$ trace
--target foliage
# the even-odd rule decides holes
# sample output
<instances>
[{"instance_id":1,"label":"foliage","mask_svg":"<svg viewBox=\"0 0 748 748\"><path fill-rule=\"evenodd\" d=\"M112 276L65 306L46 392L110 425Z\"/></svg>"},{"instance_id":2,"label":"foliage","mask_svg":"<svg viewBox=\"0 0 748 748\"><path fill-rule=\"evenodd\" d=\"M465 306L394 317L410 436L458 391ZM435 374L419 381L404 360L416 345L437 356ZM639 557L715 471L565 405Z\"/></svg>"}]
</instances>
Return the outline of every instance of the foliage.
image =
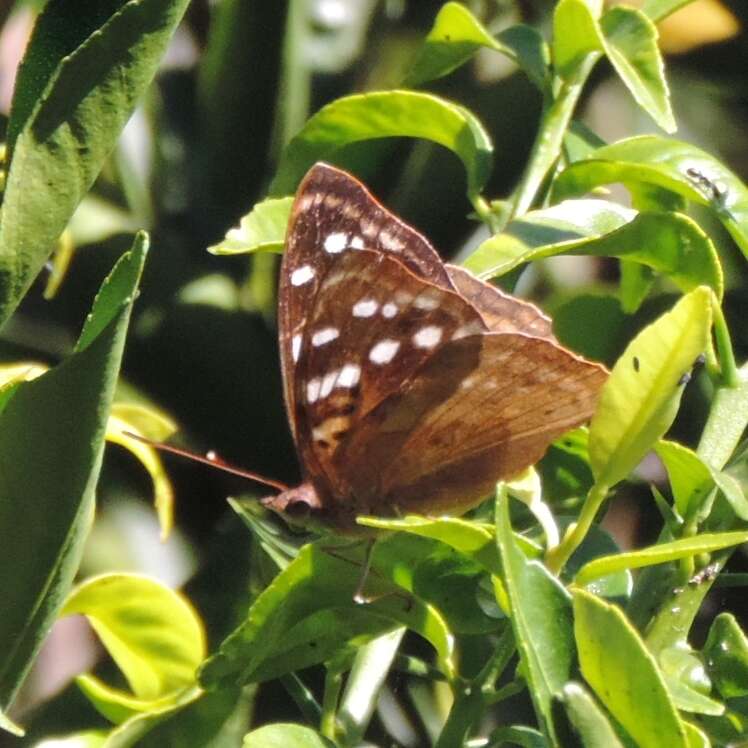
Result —
<instances>
[{"instance_id":1,"label":"foliage","mask_svg":"<svg viewBox=\"0 0 748 748\"><path fill-rule=\"evenodd\" d=\"M737 364L727 319L745 301L744 256L748 256L748 190L736 172L702 147L658 134L636 134L607 144L581 120L580 100L600 83L593 71L604 60L636 108L668 135L678 121L655 25L684 3L652 0L638 10L586 0L559 0L549 17L497 27L456 1L435 8L423 30L386 53L363 42L376 23L375 2L351 11L342 33L313 27L304 1L281 4L225 0L184 21L186 0L77 0L51 0L35 19L6 126L7 153L0 230L0 536L4 595L0 615L0 727L44 746L352 746L361 744L458 746L474 738L489 746L728 746L748 738L748 640L740 607L713 617L706 593L747 585L739 549L748 539L746 448L740 443L748 420L748 364ZM369 558L366 543L299 533L265 512L250 493L232 500L221 521L205 499L247 489L173 466L129 434L161 441L185 425L188 441L224 445L231 457L292 478L274 348L274 276L295 189L309 166L322 158L350 169L375 186L398 184L390 202L453 248L469 209L475 230L459 257L474 274L508 288L530 289L555 316L558 339L584 355L603 357L612 370L591 423L559 439L533 471L504 484L468 517L360 517L360 525L377 535ZM123 495L145 493L142 471L110 449L102 471L104 440L126 447L150 477L163 539L174 527L174 497L187 520L175 533L202 544L200 567L184 594L107 556L106 574L91 574L96 545L95 502L102 514ZM35 712L22 711L35 680L18 693L55 619L83 615L110 657ZM471 64L489 54L514 65L513 83L541 113L530 144L515 111L494 101L502 87L474 86ZM632 547L621 547L602 518L618 496L637 496L651 530ZM175 33L191 32L202 47L191 68L165 68L157 87L148 87ZM571 257L592 275L589 287L565 287L547 258ZM348 90L350 60L371 55L369 76ZM53 273L43 303L33 281L50 257ZM103 272L111 264L75 344L68 345ZM621 205L605 187L623 184L631 205ZM141 101L133 123L140 146L120 134ZM155 246L141 284L149 237L133 227L150 230ZM338 88L315 85L313 74L336 79ZM125 337L133 308L135 317L120 378ZM515 174L499 179L510 158L518 158ZM140 168L145 143L152 146L147 170ZM357 602L364 566L366 603Z\"/></svg>"}]
</instances>

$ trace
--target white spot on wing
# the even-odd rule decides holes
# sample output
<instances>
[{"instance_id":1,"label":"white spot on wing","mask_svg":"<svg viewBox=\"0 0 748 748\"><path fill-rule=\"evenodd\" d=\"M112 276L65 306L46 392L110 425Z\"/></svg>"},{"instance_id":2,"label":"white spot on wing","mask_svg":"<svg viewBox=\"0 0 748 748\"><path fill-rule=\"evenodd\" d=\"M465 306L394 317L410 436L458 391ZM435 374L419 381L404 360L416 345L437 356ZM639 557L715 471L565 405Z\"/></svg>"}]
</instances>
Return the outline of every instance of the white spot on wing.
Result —
<instances>
[{"instance_id":1,"label":"white spot on wing","mask_svg":"<svg viewBox=\"0 0 748 748\"><path fill-rule=\"evenodd\" d=\"M392 318L396 315L398 311L398 307L393 303L389 302L383 305L381 312L384 317L388 319Z\"/></svg>"},{"instance_id":2,"label":"white spot on wing","mask_svg":"<svg viewBox=\"0 0 748 748\"><path fill-rule=\"evenodd\" d=\"M392 339L384 339L372 347L369 353L369 360L376 364L385 364L391 362L400 347L400 342Z\"/></svg>"},{"instance_id":3,"label":"white spot on wing","mask_svg":"<svg viewBox=\"0 0 748 748\"><path fill-rule=\"evenodd\" d=\"M298 268L291 273L290 279L293 286L300 286L305 284L311 280L314 277L315 273L314 269L309 265L305 265Z\"/></svg>"},{"instance_id":4,"label":"white spot on wing","mask_svg":"<svg viewBox=\"0 0 748 748\"><path fill-rule=\"evenodd\" d=\"M349 388L354 387L359 383L361 372L361 367L356 364L346 364L341 370L337 382L337 387Z\"/></svg>"},{"instance_id":5,"label":"white spot on wing","mask_svg":"<svg viewBox=\"0 0 748 748\"><path fill-rule=\"evenodd\" d=\"M341 252L347 247L348 241L348 235L341 232L336 232L328 235L324 242L324 250L331 254L336 254Z\"/></svg>"},{"instance_id":6,"label":"white spot on wing","mask_svg":"<svg viewBox=\"0 0 748 748\"><path fill-rule=\"evenodd\" d=\"M350 242L350 246L352 249L359 250L364 249L364 242L362 237L358 236L354 236Z\"/></svg>"},{"instance_id":7,"label":"white spot on wing","mask_svg":"<svg viewBox=\"0 0 748 748\"><path fill-rule=\"evenodd\" d=\"M378 302L372 299L362 299L353 305L352 312L353 316L365 318L373 316L376 312L379 306Z\"/></svg>"},{"instance_id":8,"label":"white spot on wing","mask_svg":"<svg viewBox=\"0 0 748 748\"><path fill-rule=\"evenodd\" d=\"M419 295L413 300L413 306L419 309L431 311L437 309L440 304L440 298L442 294L438 291L434 289L430 289Z\"/></svg>"},{"instance_id":9,"label":"white spot on wing","mask_svg":"<svg viewBox=\"0 0 748 748\"><path fill-rule=\"evenodd\" d=\"M339 335L339 329L332 327L327 327L315 332L312 337L312 345L315 347L319 347L336 339Z\"/></svg>"},{"instance_id":10,"label":"white spot on wing","mask_svg":"<svg viewBox=\"0 0 748 748\"><path fill-rule=\"evenodd\" d=\"M315 199L315 194L308 194L303 197L299 201L297 210L299 212L308 210L311 206Z\"/></svg>"},{"instance_id":11,"label":"white spot on wing","mask_svg":"<svg viewBox=\"0 0 748 748\"><path fill-rule=\"evenodd\" d=\"M292 358L294 362L297 362L299 358L301 348L302 338L301 334L295 334L292 339Z\"/></svg>"},{"instance_id":12,"label":"white spot on wing","mask_svg":"<svg viewBox=\"0 0 748 748\"><path fill-rule=\"evenodd\" d=\"M455 340L471 335L478 334L485 330L479 321L474 320L458 327L452 335L452 339Z\"/></svg>"},{"instance_id":13,"label":"white spot on wing","mask_svg":"<svg viewBox=\"0 0 748 748\"><path fill-rule=\"evenodd\" d=\"M405 246L404 242L393 234L387 231L382 231L379 238L383 246L390 251L395 252L400 252Z\"/></svg>"},{"instance_id":14,"label":"white spot on wing","mask_svg":"<svg viewBox=\"0 0 748 748\"><path fill-rule=\"evenodd\" d=\"M406 306L410 304L413 300L413 295L406 291L402 290L398 290L395 294L395 300L398 304L402 306Z\"/></svg>"},{"instance_id":15,"label":"white spot on wing","mask_svg":"<svg viewBox=\"0 0 748 748\"><path fill-rule=\"evenodd\" d=\"M315 378L307 382L306 388L307 404L313 404L319 398L321 382L319 378Z\"/></svg>"},{"instance_id":16,"label":"white spot on wing","mask_svg":"<svg viewBox=\"0 0 748 748\"><path fill-rule=\"evenodd\" d=\"M322 380L319 396L321 400L325 398L332 392L340 373L340 370L336 369L327 373Z\"/></svg>"},{"instance_id":17,"label":"white spot on wing","mask_svg":"<svg viewBox=\"0 0 748 748\"><path fill-rule=\"evenodd\" d=\"M413 337L413 342L416 347L423 348L432 348L438 344L442 337L442 328L434 325L422 327Z\"/></svg>"}]
</instances>

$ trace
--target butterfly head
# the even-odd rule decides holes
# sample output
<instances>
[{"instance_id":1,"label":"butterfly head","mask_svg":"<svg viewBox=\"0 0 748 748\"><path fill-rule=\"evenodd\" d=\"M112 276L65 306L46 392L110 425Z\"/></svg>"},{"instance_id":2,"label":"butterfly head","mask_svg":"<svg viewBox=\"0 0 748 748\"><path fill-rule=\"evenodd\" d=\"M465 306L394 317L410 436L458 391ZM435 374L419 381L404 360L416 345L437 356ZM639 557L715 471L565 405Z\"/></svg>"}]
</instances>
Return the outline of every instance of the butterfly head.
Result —
<instances>
[{"instance_id":1,"label":"butterfly head","mask_svg":"<svg viewBox=\"0 0 748 748\"><path fill-rule=\"evenodd\" d=\"M305 482L295 487L289 488L278 494L269 496L262 499L260 504L281 516L286 522L303 528L307 530L328 530L332 526L337 527L342 530L355 528L355 519L353 515L344 517L346 507L335 507L338 511L332 516L332 507L324 502L311 482Z\"/></svg>"}]
</instances>

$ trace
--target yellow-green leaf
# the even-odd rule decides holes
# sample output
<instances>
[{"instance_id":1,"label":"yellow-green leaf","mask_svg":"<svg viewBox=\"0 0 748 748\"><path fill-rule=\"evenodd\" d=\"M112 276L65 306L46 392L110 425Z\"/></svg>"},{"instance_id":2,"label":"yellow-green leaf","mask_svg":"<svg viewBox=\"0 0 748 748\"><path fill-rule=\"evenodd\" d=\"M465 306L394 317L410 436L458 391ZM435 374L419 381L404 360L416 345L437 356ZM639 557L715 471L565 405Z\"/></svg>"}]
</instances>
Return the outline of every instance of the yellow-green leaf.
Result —
<instances>
[{"instance_id":1,"label":"yellow-green leaf","mask_svg":"<svg viewBox=\"0 0 748 748\"><path fill-rule=\"evenodd\" d=\"M585 591L575 589L573 593L574 629L581 671L585 679L608 710L628 732L640 748L687 748L685 729L672 702L661 674L654 659L633 627L618 608Z\"/></svg>"},{"instance_id":2,"label":"yellow-green leaf","mask_svg":"<svg viewBox=\"0 0 748 748\"><path fill-rule=\"evenodd\" d=\"M658 439L667 431L676 414L685 382L694 363L707 347L711 322L712 292L704 286L684 296L673 309L647 327L631 342L617 362L603 388L597 410L590 425L589 438L590 463L597 483L603 486L611 486L626 477Z\"/></svg>"},{"instance_id":3,"label":"yellow-green leaf","mask_svg":"<svg viewBox=\"0 0 748 748\"><path fill-rule=\"evenodd\" d=\"M206 649L205 636L200 619L188 601L180 594L145 576L130 574L107 574L87 580L72 592L60 615L84 614L106 648L125 676L136 697L143 699L159 699L194 684L196 669L204 658Z\"/></svg>"}]
</instances>

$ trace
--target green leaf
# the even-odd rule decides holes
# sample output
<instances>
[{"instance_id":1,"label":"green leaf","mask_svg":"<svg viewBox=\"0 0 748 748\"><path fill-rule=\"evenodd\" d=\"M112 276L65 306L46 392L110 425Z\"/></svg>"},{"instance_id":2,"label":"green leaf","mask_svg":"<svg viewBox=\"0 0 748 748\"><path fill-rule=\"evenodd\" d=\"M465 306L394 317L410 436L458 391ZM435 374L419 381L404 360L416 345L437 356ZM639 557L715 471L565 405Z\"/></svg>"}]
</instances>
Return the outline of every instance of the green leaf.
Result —
<instances>
[{"instance_id":1,"label":"green leaf","mask_svg":"<svg viewBox=\"0 0 748 748\"><path fill-rule=\"evenodd\" d=\"M720 471L705 464L697 454L686 447L674 442L660 440L655 447L655 451L666 467L675 499L675 505L681 518L690 518L701 505L715 484L719 489L739 519L748 520L748 501L738 480L728 472Z\"/></svg>"},{"instance_id":2,"label":"green leaf","mask_svg":"<svg viewBox=\"0 0 748 748\"><path fill-rule=\"evenodd\" d=\"M611 256L642 264L667 276L685 293L700 285L709 285L721 299L723 291L723 277L716 250L708 237L691 218L677 213L638 213L607 201L589 199L565 201L553 207L532 212L510 222L502 233L493 236L481 244L464 263L465 267L483 279L500 276L524 263L557 255Z\"/></svg>"},{"instance_id":3,"label":"green leaf","mask_svg":"<svg viewBox=\"0 0 748 748\"><path fill-rule=\"evenodd\" d=\"M270 252L281 253L284 247L286 230L294 197L283 198L269 198L256 204L250 213L242 217L239 226L229 230L223 241L208 248L208 251L216 255L228 255L258 252Z\"/></svg>"},{"instance_id":4,"label":"green leaf","mask_svg":"<svg viewBox=\"0 0 748 748\"><path fill-rule=\"evenodd\" d=\"M608 710L622 725L641 748L686 748L687 744L684 727L670 698L667 689L653 657L647 650L639 635L616 606L609 604L582 590L575 590L573 594L574 628L581 673Z\"/></svg>"},{"instance_id":5,"label":"green leaf","mask_svg":"<svg viewBox=\"0 0 748 748\"><path fill-rule=\"evenodd\" d=\"M571 681L562 688L560 699L566 710L567 716L579 737L583 748L623 748L609 719L594 699L582 685Z\"/></svg>"},{"instance_id":6,"label":"green leaf","mask_svg":"<svg viewBox=\"0 0 748 748\"><path fill-rule=\"evenodd\" d=\"M744 254L748 256L748 189L738 177L710 154L690 144L657 136L637 136L600 148L590 158L576 162L559 175L553 186L553 202L574 196L581 195L598 186L621 182L631 191L647 185L662 188L702 205L709 207L728 230Z\"/></svg>"},{"instance_id":7,"label":"green leaf","mask_svg":"<svg viewBox=\"0 0 748 748\"><path fill-rule=\"evenodd\" d=\"M652 546L641 550L616 554L595 559L584 566L575 577L574 584L583 585L592 580L619 570L637 568L663 563L704 553L708 553L748 542L748 530L722 533L706 533Z\"/></svg>"},{"instance_id":8,"label":"green leaf","mask_svg":"<svg viewBox=\"0 0 748 748\"><path fill-rule=\"evenodd\" d=\"M119 444L128 450L137 459L150 475L153 486L155 506L160 524L162 540L166 540L173 526L174 489L157 449L145 443L127 436L123 432L131 432L150 439L163 440L176 431L176 425L166 419L164 415L148 407L114 402L107 426L106 438L108 442Z\"/></svg>"},{"instance_id":9,"label":"green leaf","mask_svg":"<svg viewBox=\"0 0 748 748\"><path fill-rule=\"evenodd\" d=\"M719 716L725 712L724 705L708 696L711 690L711 682L706 674L702 659L684 642L662 649L657 656L664 678L673 701L678 709L692 713Z\"/></svg>"},{"instance_id":10,"label":"green leaf","mask_svg":"<svg viewBox=\"0 0 748 748\"><path fill-rule=\"evenodd\" d=\"M52 738L48 740L43 740L35 744L35 748L104 748L106 745L107 733L100 730L91 730L60 738Z\"/></svg>"},{"instance_id":11,"label":"green leaf","mask_svg":"<svg viewBox=\"0 0 748 748\"><path fill-rule=\"evenodd\" d=\"M684 296L671 311L665 314L638 334L618 360L602 390L597 409L590 425L589 438L590 463L597 483L602 486L611 486L626 477L670 426L677 412L684 383L683 375L689 373L696 359L707 347L710 328L712 295L709 289L701 287Z\"/></svg>"},{"instance_id":12,"label":"green leaf","mask_svg":"<svg viewBox=\"0 0 748 748\"><path fill-rule=\"evenodd\" d=\"M738 372L738 387L724 387L717 389L711 408L710 415L704 428L698 448L699 455L706 464L716 469L721 469L729 459L742 437L748 422L748 365L744 365Z\"/></svg>"},{"instance_id":13,"label":"green leaf","mask_svg":"<svg viewBox=\"0 0 748 748\"><path fill-rule=\"evenodd\" d=\"M638 310L649 292L654 282L654 275L649 268L623 259L620 265L620 273L619 290L622 309L628 314L633 314Z\"/></svg>"},{"instance_id":14,"label":"green leaf","mask_svg":"<svg viewBox=\"0 0 748 748\"><path fill-rule=\"evenodd\" d=\"M662 20L682 7L694 1L692 0L645 0L642 6L642 10L652 21L656 23Z\"/></svg>"},{"instance_id":15,"label":"green leaf","mask_svg":"<svg viewBox=\"0 0 748 748\"><path fill-rule=\"evenodd\" d=\"M446 517L434 519L412 515L399 519L386 519L371 517L357 517L358 524L383 530L406 532L440 541L477 561L488 571L495 574L501 574L501 566L496 552L492 528L458 518L450 518Z\"/></svg>"},{"instance_id":16,"label":"green leaf","mask_svg":"<svg viewBox=\"0 0 748 748\"><path fill-rule=\"evenodd\" d=\"M709 674L716 688L724 698L745 697L748 693L748 639L732 614L722 612L714 620L710 628L703 652Z\"/></svg>"},{"instance_id":17,"label":"green leaf","mask_svg":"<svg viewBox=\"0 0 748 748\"><path fill-rule=\"evenodd\" d=\"M413 63L404 81L405 86L414 87L446 75L469 60L479 48L485 47L512 56L510 52L497 42L493 37L465 6L456 2L448 2L440 9L417 57Z\"/></svg>"},{"instance_id":18,"label":"green leaf","mask_svg":"<svg viewBox=\"0 0 748 748\"><path fill-rule=\"evenodd\" d=\"M442 7L413 64L404 81L404 86L415 87L446 75L470 60L479 49L486 48L503 54L519 64L529 77L538 87L543 88L548 77L548 65L549 55L547 46L538 31L532 27L521 24L505 29L495 39L464 5L450 1Z\"/></svg>"},{"instance_id":19,"label":"green leaf","mask_svg":"<svg viewBox=\"0 0 748 748\"><path fill-rule=\"evenodd\" d=\"M242 748L335 748L331 742L316 732L300 725L279 723L265 726L253 731L246 735L242 744Z\"/></svg>"},{"instance_id":20,"label":"green leaf","mask_svg":"<svg viewBox=\"0 0 748 748\"><path fill-rule=\"evenodd\" d=\"M104 283L80 339L76 352L66 361L35 380L17 386L0 414L0 569L4 604L0 605L0 640L6 643L0 662L0 711L7 708L64 601L79 564L85 538L93 516L95 489L101 464L105 431L132 305L148 247L145 235L139 235L131 251L122 257Z\"/></svg>"},{"instance_id":21,"label":"green leaf","mask_svg":"<svg viewBox=\"0 0 748 748\"><path fill-rule=\"evenodd\" d=\"M534 27L524 24L516 24L498 33L497 39L503 46L505 50L511 50L515 60L531 81L542 91L548 89L550 76L550 51L542 34Z\"/></svg>"},{"instance_id":22,"label":"green leaf","mask_svg":"<svg viewBox=\"0 0 748 748\"><path fill-rule=\"evenodd\" d=\"M204 664L198 677L208 687L224 682L239 684L270 678L327 660L335 653L355 647L402 624L421 635L435 647L442 666L450 676L453 670L453 641L440 615L434 609L407 595L380 573L373 573L367 578L365 591L374 601L363 607L353 602L363 568L363 548L342 543L334 548L332 539L305 546L298 555L255 600L246 619L221 645L218 652Z\"/></svg>"},{"instance_id":23,"label":"green leaf","mask_svg":"<svg viewBox=\"0 0 748 748\"><path fill-rule=\"evenodd\" d=\"M670 103L669 94L664 73L664 64L657 44L658 34L655 25L641 10L623 6L613 6L602 17L600 23L606 55L621 79L638 103L665 132L672 133L677 129Z\"/></svg>"},{"instance_id":24,"label":"green leaf","mask_svg":"<svg viewBox=\"0 0 748 748\"><path fill-rule=\"evenodd\" d=\"M569 679L574 657L570 599L568 593L540 562L528 560L515 542L509 518L509 501L505 486L500 489L496 510L496 539L503 566L503 577L511 609L511 622L520 659L538 719L546 734L552 741L554 732L551 710L553 697Z\"/></svg>"},{"instance_id":25,"label":"green leaf","mask_svg":"<svg viewBox=\"0 0 748 748\"><path fill-rule=\"evenodd\" d=\"M714 482L710 469L705 465L695 452L680 444L672 441L661 440L654 446L654 450L663 463L667 472L674 499L675 508L682 519L689 516L690 510L693 506L698 506L713 488Z\"/></svg>"},{"instance_id":26,"label":"green leaf","mask_svg":"<svg viewBox=\"0 0 748 748\"><path fill-rule=\"evenodd\" d=\"M205 655L205 636L199 617L187 600L178 593L148 577L132 574L108 574L92 578L73 590L60 615L84 614L104 646L125 676L135 695L142 699L157 699L194 683L196 670Z\"/></svg>"},{"instance_id":27,"label":"green leaf","mask_svg":"<svg viewBox=\"0 0 748 748\"><path fill-rule=\"evenodd\" d=\"M604 557L616 557L621 551L611 535L598 525L592 525L583 542L570 558L565 567L563 579L573 579L579 571L596 559ZM632 575L628 569L621 569L604 576L598 577L584 585L588 591L600 597L609 598L613 597L626 598L631 595L633 584Z\"/></svg>"},{"instance_id":28,"label":"green leaf","mask_svg":"<svg viewBox=\"0 0 748 748\"><path fill-rule=\"evenodd\" d=\"M345 145L359 141L389 137L410 137L430 140L451 150L461 159L467 172L468 194L472 196L480 192L490 173L492 166L492 145L486 132L478 120L467 109L432 95L418 92L394 90L355 95L339 99L324 107L308 120L302 129L286 147L270 190L271 196L282 196L292 193L307 170L318 160L333 158L335 151Z\"/></svg>"},{"instance_id":29,"label":"green leaf","mask_svg":"<svg viewBox=\"0 0 748 748\"><path fill-rule=\"evenodd\" d=\"M603 51L603 43L597 20L601 8L594 8L584 0L560 0L555 9L553 21L553 57L555 69L562 78L570 79L576 74L581 64L590 53Z\"/></svg>"},{"instance_id":30,"label":"green leaf","mask_svg":"<svg viewBox=\"0 0 748 748\"><path fill-rule=\"evenodd\" d=\"M685 730L689 748L712 748L712 743L705 733L693 724L684 721L683 724Z\"/></svg>"},{"instance_id":31,"label":"green leaf","mask_svg":"<svg viewBox=\"0 0 748 748\"><path fill-rule=\"evenodd\" d=\"M92 184L144 90L150 82L169 41L186 8L188 0L132 0L102 8L102 3L65 0L46 5L30 42L23 73L19 72L11 129L12 153L8 170L0 220L0 326L8 319L44 264L75 209Z\"/></svg>"}]
</instances>

